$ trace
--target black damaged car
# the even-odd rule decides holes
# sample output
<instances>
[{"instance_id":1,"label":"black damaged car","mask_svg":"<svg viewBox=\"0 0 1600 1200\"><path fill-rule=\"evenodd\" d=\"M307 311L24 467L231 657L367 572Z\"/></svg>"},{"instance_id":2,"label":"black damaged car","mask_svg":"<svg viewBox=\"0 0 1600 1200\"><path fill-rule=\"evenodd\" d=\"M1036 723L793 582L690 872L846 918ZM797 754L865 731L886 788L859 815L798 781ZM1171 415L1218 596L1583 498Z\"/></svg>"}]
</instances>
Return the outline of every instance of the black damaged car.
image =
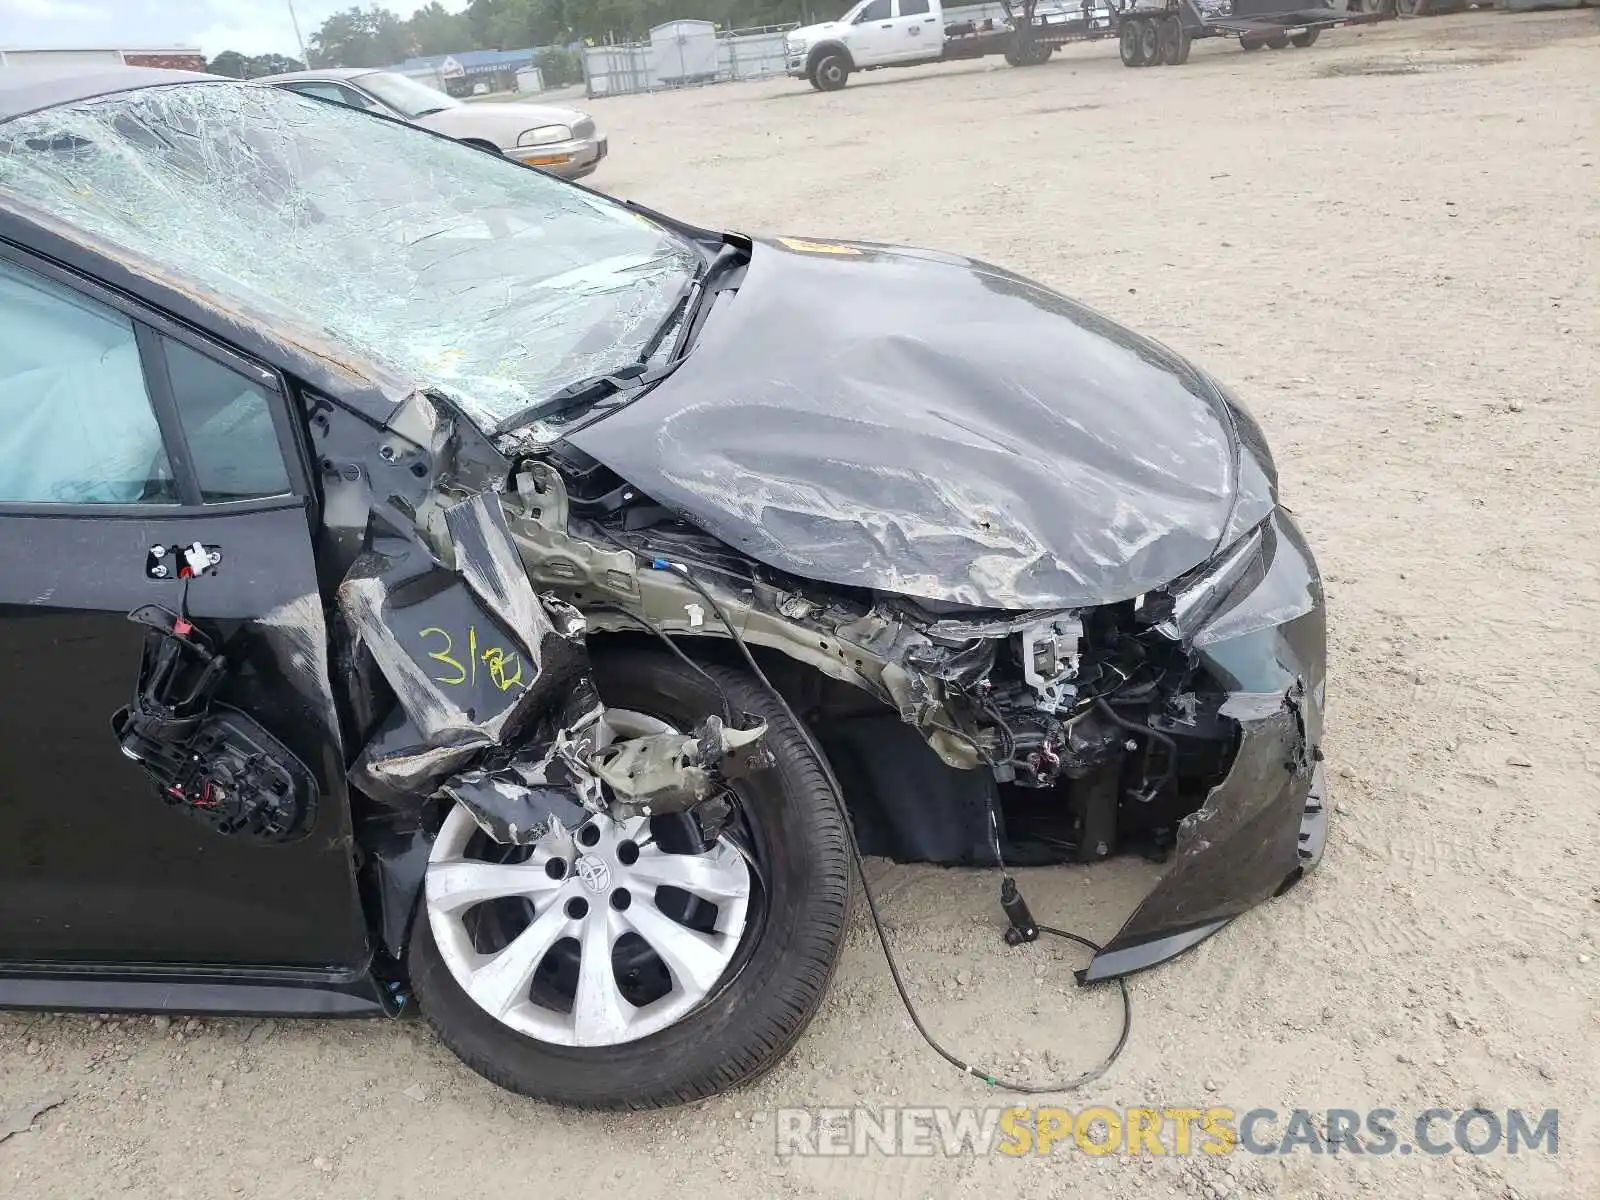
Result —
<instances>
[{"instance_id":1,"label":"black damaged car","mask_svg":"<svg viewBox=\"0 0 1600 1200\"><path fill-rule=\"evenodd\" d=\"M1255 422L1222 385L1169 351L1009 271L951 255L857 243L755 238L694 228L411 127L268 87L153 69L47 74L10 69L0 84L0 1007L381 1016L417 1004L467 1064L514 1090L584 1107L666 1105L741 1084L780 1060L816 1010L842 944L852 864L845 812L866 853L948 864L1089 862L1132 851L1166 859L1164 876L1081 977L1113 978L1171 958L1315 866L1325 838L1321 759L1325 642L1321 583Z\"/></svg>"}]
</instances>

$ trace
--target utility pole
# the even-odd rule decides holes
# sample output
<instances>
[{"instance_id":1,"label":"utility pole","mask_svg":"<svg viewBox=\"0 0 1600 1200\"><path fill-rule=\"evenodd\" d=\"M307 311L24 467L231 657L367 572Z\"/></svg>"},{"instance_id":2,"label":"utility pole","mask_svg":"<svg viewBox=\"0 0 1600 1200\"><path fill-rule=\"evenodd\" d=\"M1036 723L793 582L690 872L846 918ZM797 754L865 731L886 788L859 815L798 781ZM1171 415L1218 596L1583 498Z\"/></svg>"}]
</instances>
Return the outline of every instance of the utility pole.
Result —
<instances>
[{"instance_id":1,"label":"utility pole","mask_svg":"<svg viewBox=\"0 0 1600 1200\"><path fill-rule=\"evenodd\" d=\"M306 68L310 69L311 65L292 0L286 0L286 2L300 52L301 60Z\"/></svg>"}]
</instances>

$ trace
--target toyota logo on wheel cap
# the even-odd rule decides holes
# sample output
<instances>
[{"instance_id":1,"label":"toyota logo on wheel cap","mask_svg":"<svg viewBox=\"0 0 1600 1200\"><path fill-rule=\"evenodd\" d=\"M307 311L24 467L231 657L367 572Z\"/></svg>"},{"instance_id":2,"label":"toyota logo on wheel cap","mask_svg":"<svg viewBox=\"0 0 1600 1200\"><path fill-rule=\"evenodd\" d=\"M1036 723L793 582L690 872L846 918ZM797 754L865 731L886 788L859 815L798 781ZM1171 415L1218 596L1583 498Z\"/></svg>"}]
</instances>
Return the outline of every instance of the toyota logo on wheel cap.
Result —
<instances>
[{"instance_id":1,"label":"toyota logo on wheel cap","mask_svg":"<svg viewBox=\"0 0 1600 1200\"><path fill-rule=\"evenodd\" d=\"M574 869L584 887L591 892L598 894L609 890L611 883L611 872L609 866L601 859L592 855L584 855L577 860Z\"/></svg>"}]
</instances>

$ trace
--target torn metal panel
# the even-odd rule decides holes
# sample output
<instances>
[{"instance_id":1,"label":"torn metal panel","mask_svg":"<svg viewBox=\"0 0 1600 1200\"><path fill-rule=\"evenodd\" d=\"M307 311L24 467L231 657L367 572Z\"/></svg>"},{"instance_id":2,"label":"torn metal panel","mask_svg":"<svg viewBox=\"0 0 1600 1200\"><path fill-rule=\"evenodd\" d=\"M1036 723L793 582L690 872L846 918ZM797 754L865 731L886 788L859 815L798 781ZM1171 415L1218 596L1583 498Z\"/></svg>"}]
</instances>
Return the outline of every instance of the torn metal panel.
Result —
<instances>
[{"instance_id":1,"label":"torn metal panel","mask_svg":"<svg viewBox=\"0 0 1600 1200\"><path fill-rule=\"evenodd\" d=\"M339 588L339 606L360 644L372 656L397 698L399 714L363 754L354 771L358 784L380 795L429 794L444 778L483 752L517 738L547 710L565 702L585 675L581 622L564 606L555 607L558 623L546 613L516 555L497 494L483 493L445 511L455 565L452 570L419 542L384 541L360 558Z\"/></svg>"},{"instance_id":2,"label":"torn metal panel","mask_svg":"<svg viewBox=\"0 0 1600 1200\"><path fill-rule=\"evenodd\" d=\"M474 768L454 775L442 785L442 792L466 807L480 827L495 841L513 845L531 845L554 831L574 831L596 812L576 799L590 780L573 768L554 745L541 754L526 761L514 761L498 768Z\"/></svg>"},{"instance_id":3,"label":"torn metal panel","mask_svg":"<svg viewBox=\"0 0 1600 1200\"><path fill-rule=\"evenodd\" d=\"M118 93L16 117L0 128L0 190L36 224L156 282L238 333L247 348L266 338L294 373L338 393L378 393L392 410L418 390L438 389L487 428L577 380L636 359L668 317L701 257L690 243L619 205L451 140L272 87L197 78L194 82Z\"/></svg>"},{"instance_id":4,"label":"torn metal panel","mask_svg":"<svg viewBox=\"0 0 1600 1200\"><path fill-rule=\"evenodd\" d=\"M475 767L453 774L440 785L440 793L461 803L490 838L508 844L531 844L560 827L571 832L591 816L606 809L606 798L592 769L592 757L612 736L604 720L605 711L586 668L553 703L534 731L513 745L485 757Z\"/></svg>"},{"instance_id":5,"label":"torn metal panel","mask_svg":"<svg viewBox=\"0 0 1600 1200\"><path fill-rule=\"evenodd\" d=\"M798 254L758 241L737 299L707 325L694 351L673 376L624 408L567 435L572 442L650 496L763 563L805 578L964 605L1006 609L1072 607L1122 601L1164 584L1211 556L1230 524L1241 475L1236 432L1227 402L1211 382L1170 352L1043 288L994 267L964 259L871 247L849 258Z\"/></svg>"}]
</instances>

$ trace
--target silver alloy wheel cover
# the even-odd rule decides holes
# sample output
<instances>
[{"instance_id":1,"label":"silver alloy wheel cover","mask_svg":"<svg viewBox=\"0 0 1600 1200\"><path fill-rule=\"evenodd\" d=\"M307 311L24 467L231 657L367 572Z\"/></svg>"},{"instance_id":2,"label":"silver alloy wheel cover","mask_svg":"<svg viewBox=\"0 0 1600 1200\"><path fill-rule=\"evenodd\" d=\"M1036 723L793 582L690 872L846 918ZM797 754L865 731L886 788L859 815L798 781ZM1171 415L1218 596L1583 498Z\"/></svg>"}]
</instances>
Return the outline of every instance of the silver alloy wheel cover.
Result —
<instances>
[{"instance_id":1,"label":"silver alloy wheel cover","mask_svg":"<svg viewBox=\"0 0 1600 1200\"><path fill-rule=\"evenodd\" d=\"M711 994L732 961L746 928L751 878L744 856L724 836L706 855L669 855L653 845L640 846L636 862L624 864L617 853L621 844L649 835L646 817L620 823L605 815L591 818L600 839L593 845L580 845L573 834L559 830L538 841L526 863L498 864L464 857L478 825L459 804L448 814L433 846L426 875L425 898L430 928L444 964L463 991L496 1020L535 1040L566 1046L608 1046L639 1040L674 1024ZM656 1001L637 1008L621 995L612 968L611 951L619 935L633 931L660 957L672 977L672 989ZM498 953L477 952L463 920L472 907L488 899L525 896L534 906L534 920ZM536 1004L528 995L536 970L551 947L567 936L580 942L579 978L570 1013ZM717 904L716 932L708 935L686 927L660 911L655 902L656 886L674 886ZM607 709L607 721L615 735L634 736L671 730L669 725L642 714ZM610 901L619 888L626 888L632 903L620 912ZM568 904L579 897L589 906L582 918L568 916ZM568 866L561 878L551 878L546 865L554 857Z\"/></svg>"}]
</instances>

